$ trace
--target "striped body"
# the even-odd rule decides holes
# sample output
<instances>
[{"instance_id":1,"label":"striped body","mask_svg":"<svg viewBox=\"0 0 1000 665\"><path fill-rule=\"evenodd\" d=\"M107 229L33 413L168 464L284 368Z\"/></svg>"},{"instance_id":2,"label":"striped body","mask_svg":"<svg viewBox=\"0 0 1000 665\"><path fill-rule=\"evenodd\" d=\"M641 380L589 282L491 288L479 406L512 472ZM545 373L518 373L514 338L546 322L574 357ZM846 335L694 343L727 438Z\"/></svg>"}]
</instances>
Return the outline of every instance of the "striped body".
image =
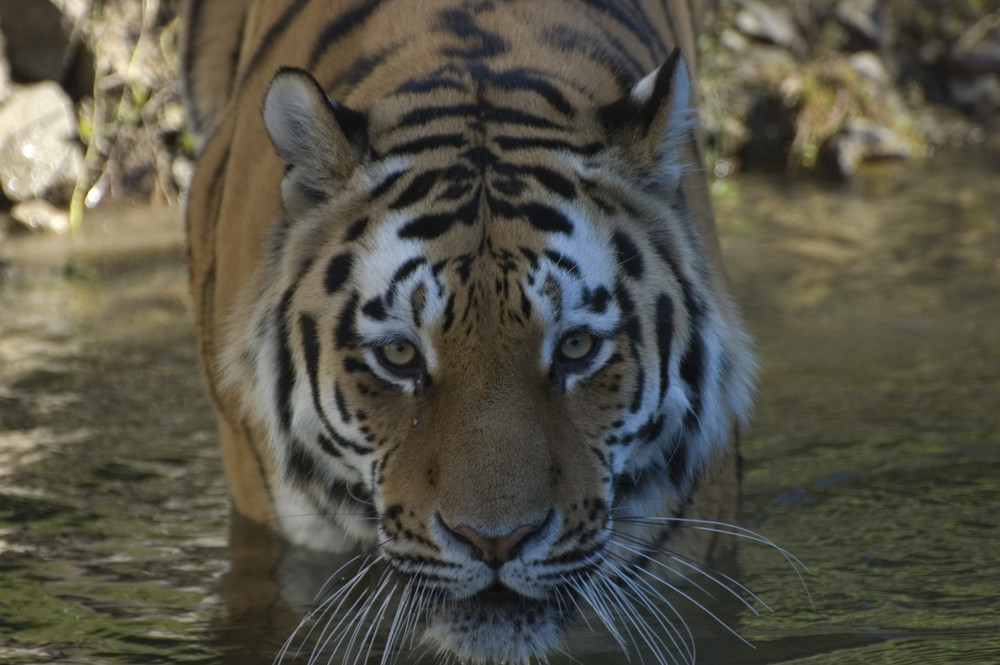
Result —
<instances>
[{"instance_id":1,"label":"striped body","mask_svg":"<svg viewBox=\"0 0 1000 665\"><path fill-rule=\"evenodd\" d=\"M471 660L524 662L545 656L580 605L599 610L612 585L643 576L652 551L704 561L713 544L709 533L683 527L684 520L731 520L738 486L735 434L749 407L752 359L723 281L697 145L690 78L696 17L686 4L618 0L366 1L362 2L191 0L184 67L188 108L205 141L189 201L189 251L199 345L220 423L227 472L237 511L280 528L291 541L322 550L374 544L399 597L373 595L371 607L396 605L398 632L415 633L438 650Z\"/></svg>"}]
</instances>

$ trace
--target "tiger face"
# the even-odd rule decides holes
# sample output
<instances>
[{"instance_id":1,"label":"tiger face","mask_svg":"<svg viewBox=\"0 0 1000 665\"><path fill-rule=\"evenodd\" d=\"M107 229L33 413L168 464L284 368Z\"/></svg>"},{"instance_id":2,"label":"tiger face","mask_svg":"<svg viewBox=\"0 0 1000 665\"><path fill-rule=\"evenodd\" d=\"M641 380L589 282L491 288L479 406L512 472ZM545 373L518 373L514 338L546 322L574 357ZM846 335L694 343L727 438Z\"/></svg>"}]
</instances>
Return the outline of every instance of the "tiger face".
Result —
<instances>
[{"instance_id":1,"label":"tiger face","mask_svg":"<svg viewBox=\"0 0 1000 665\"><path fill-rule=\"evenodd\" d=\"M346 89L352 106L332 100L315 68L280 68L265 88L260 133L246 112L221 123L203 156L189 214L195 288L210 382L218 382L221 420L263 441L265 484L279 527L291 541L322 551L362 547L370 562L320 604L323 640L361 654L383 614L392 616L386 653L413 638L464 662L526 662L544 658L580 609L596 614L618 640L635 633L663 662L669 641L656 633L672 623L656 608L663 553L685 563L705 560L720 519L730 516L738 483L734 437L749 408L753 365L740 324L723 284L709 212L691 199L705 196L695 143L690 79L681 53L648 34L629 48L669 52L663 65L607 99L638 58L627 51L613 68L586 60L549 66L513 52L501 28L536 11L555 21L539 3L509 3L518 10L434 2L428 20L440 60L362 54L339 80L360 79ZM245 237L217 229L259 225L257 203L280 197L266 237L233 302L222 299L227 321L216 356L211 326L223 257L244 251ZM349 32L368 19L371 35L406 33L396 17L377 13L377 1L333 17L327 24ZM579 57L563 23L538 29L543 52ZM264 132L270 141L258 165L233 157ZM296 2L264 33L268 38L295 22L294 11L318 4ZM582 3L560 2L587 19L607 31ZM266 41L244 63L263 63L273 43ZM607 6L598 19L630 25ZM636 607L652 613L659 626L644 625ZM267 166L272 149L283 167L283 176ZM423 39L411 36L397 42L415 48ZM236 91L254 89L249 74ZM236 492L243 476L229 472ZM366 587L373 566L380 580Z\"/></svg>"},{"instance_id":2,"label":"tiger face","mask_svg":"<svg viewBox=\"0 0 1000 665\"><path fill-rule=\"evenodd\" d=\"M637 526L622 517L680 515L697 478L727 439L748 398L740 338L709 291L695 284L699 269L682 203L674 198L682 167L664 167L644 153L644 121L664 123L657 149L678 143L690 129L686 73L677 55L617 105L578 114L567 127L514 138L503 121L477 128L478 117L412 118L426 111L391 98L375 103L365 116L331 102L307 72L285 69L271 83L263 109L265 124L287 171L281 188L284 205L258 289L250 292L251 323L234 328L226 374L263 422L279 474L275 489L278 516L290 538L312 547L336 547L324 534L344 531L379 546L380 556L424 601L422 622L429 640L462 657L520 661L543 655L582 599L621 572L615 562L634 559L632 539L663 538L665 524ZM505 111L505 90L485 91L480 105ZM635 187L644 177L667 188ZM643 160L657 165L653 174L641 172Z\"/></svg>"}]
</instances>

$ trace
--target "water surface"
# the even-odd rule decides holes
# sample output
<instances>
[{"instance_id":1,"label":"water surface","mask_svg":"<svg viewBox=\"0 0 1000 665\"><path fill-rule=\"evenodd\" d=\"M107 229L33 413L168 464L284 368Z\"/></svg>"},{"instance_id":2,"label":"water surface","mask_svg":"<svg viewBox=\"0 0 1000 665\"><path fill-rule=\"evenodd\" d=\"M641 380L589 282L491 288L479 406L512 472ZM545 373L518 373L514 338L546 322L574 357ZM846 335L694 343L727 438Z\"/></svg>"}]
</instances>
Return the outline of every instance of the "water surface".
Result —
<instances>
[{"instance_id":1,"label":"water surface","mask_svg":"<svg viewBox=\"0 0 1000 665\"><path fill-rule=\"evenodd\" d=\"M693 627L699 663L921 663L1000 663L1000 221L1000 151L995 146L872 168L851 184L836 185L744 176L722 182L717 207L730 276L757 342L763 372L755 421L745 440L744 523L787 549L808 565L807 593L789 564L771 548L745 542L727 573L736 575L772 609L755 614L733 599L701 600L754 646L745 644L689 603L677 600ZM178 213L146 210L92 216L82 240L20 238L0 245L0 417L0 663L269 663L298 619L283 598L306 603L335 560L286 550L264 531L230 519L214 427L195 361ZM553 663L625 664L607 635L581 625L570 632L566 655Z\"/></svg>"}]
</instances>

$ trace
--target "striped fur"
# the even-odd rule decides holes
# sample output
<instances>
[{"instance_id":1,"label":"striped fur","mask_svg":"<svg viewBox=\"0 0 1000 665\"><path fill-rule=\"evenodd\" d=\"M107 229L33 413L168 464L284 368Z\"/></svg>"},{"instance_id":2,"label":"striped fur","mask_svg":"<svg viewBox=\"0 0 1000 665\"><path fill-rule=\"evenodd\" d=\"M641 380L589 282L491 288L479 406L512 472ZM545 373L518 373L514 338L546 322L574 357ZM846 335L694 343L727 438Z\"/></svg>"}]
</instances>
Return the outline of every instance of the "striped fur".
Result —
<instances>
[{"instance_id":1,"label":"striped fur","mask_svg":"<svg viewBox=\"0 0 1000 665\"><path fill-rule=\"evenodd\" d=\"M613 583L639 593L652 551L702 563L717 544L711 533L683 525L732 519L738 487L736 433L750 406L752 363L736 312L726 293L699 155L691 78L697 10L690 3L629 0L351 0L189 0L183 69L188 106L204 145L189 200L189 250L198 340L209 387L217 407L227 473L237 510L312 548L336 550L377 543L379 563L400 593L374 591L368 608L397 606L394 633L412 633L444 653L473 661L529 662L546 654L578 607L590 604L598 615ZM360 618L343 628L354 636L371 637ZM660 661L668 656L647 638Z\"/></svg>"}]
</instances>

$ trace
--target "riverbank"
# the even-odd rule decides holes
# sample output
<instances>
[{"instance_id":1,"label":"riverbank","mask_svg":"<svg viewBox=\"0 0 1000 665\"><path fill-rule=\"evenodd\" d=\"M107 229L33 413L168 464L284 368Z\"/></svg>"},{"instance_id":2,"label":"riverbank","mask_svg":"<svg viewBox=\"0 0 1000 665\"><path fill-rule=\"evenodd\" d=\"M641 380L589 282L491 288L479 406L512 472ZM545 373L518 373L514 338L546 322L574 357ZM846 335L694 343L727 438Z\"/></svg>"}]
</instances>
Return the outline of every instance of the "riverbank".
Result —
<instances>
[{"instance_id":1,"label":"riverbank","mask_svg":"<svg viewBox=\"0 0 1000 665\"><path fill-rule=\"evenodd\" d=\"M904 0L818 0L814 2L722 0L714 4L701 39L702 118L708 134L708 168L718 179L743 170L777 170L791 177L833 176L848 179L866 160L923 158L941 147L983 142L1000 124L1000 3L996 0L931 0L915 5ZM111 203L174 203L182 201L193 169L194 140L186 130L178 80L179 0L35 0L0 0L0 237L25 230L67 232L87 209Z\"/></svg>"}]
</instances>

